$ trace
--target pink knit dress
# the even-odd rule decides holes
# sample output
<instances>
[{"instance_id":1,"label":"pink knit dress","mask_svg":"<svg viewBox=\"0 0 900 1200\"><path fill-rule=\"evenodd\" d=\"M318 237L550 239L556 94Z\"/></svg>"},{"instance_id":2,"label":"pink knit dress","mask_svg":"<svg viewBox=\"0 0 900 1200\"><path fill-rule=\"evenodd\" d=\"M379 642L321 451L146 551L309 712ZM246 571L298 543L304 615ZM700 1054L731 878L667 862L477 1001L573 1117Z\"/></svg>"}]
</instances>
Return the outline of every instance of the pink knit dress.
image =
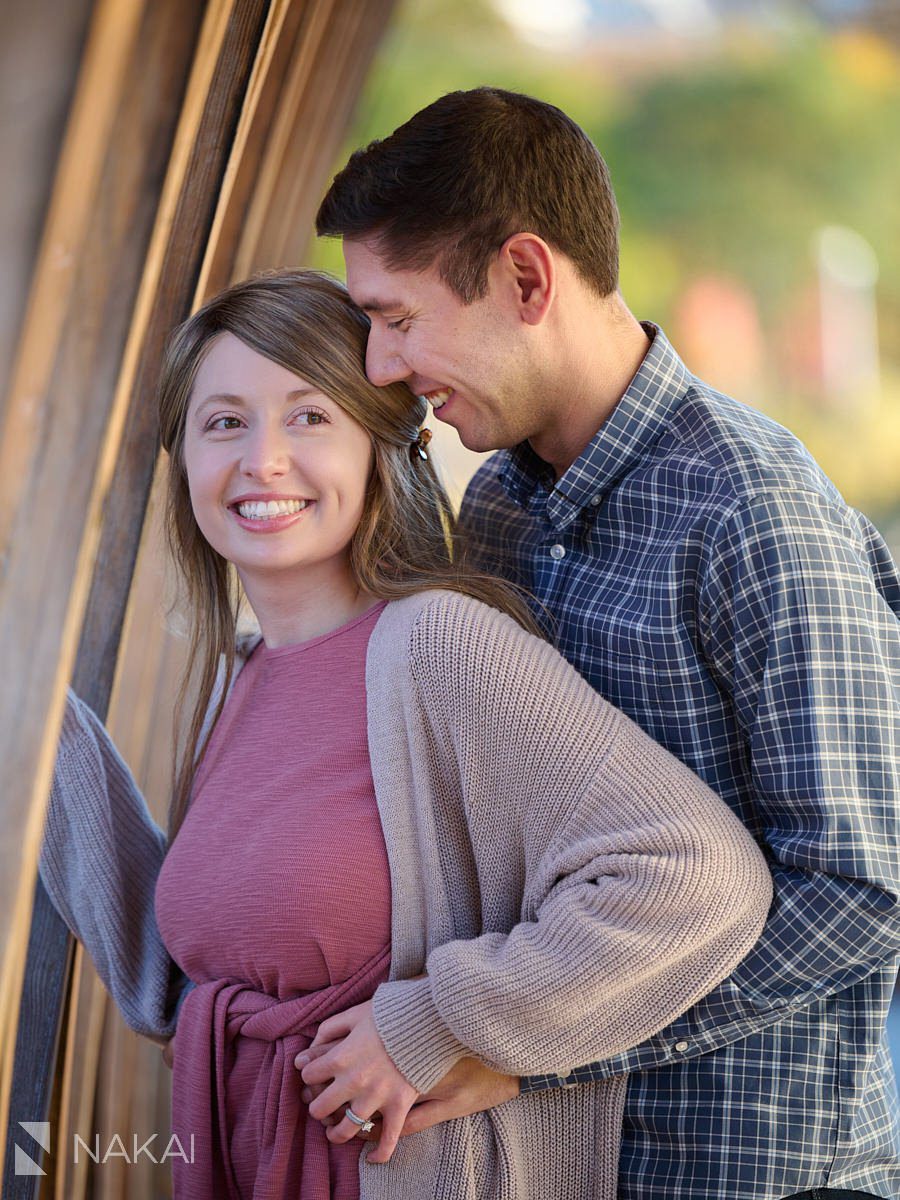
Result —
<instances>
[{"instance_id":1,"label":"pink knit dress","mask_svg":"<svg viewBox=\"0 0 900 1200\"><path fill-rule=\"evenodd\" d=\"M368 755L365 674L367 641L384 604L337 630L302 644L272 649L259 645L238 677L196 779L189 812L163 864L155 896L159 925L168 950L196 985L181 1007L174 1046L173 1128L192 1163L173 1158L175 1197L186 1200L357 1200L361 1138L341 1146L330 1145L319 1122L308 1117L293 1056L310 1043L322 1019L369 999L388 973L390 957L390 879Z\"/></svg>"}]
</instances>

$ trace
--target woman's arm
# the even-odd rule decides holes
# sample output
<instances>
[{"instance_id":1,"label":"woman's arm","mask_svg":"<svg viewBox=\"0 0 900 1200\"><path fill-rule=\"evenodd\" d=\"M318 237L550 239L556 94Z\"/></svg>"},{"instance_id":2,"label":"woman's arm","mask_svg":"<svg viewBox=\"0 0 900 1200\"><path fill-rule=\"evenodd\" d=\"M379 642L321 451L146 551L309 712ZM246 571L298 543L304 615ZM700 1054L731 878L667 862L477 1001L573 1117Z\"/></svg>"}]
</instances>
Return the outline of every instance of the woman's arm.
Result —
<instances>
[{"instance_id":1,"label":"woman's arm","mask_svg":"<svg viewBox=\"0 0 900 1200\"><path fill-rule=\"evenodd\" d=\"M131 1028L155 1040L171 1037L175 1029L177 1006L188 982L166 951L157 926L154 908L155 885L166 849L165 837L154 821L131 775L96 715L70 691L60 738L40 860L40 875L52 902L72 932L83 942L102 980Z\"/></svg>"},{"instance_id":2,"label":"woman's arm","mask_svg":"<svg viewBox=\"0 0 900 1200\"><path fill-rule=\"evenodd\" d=\"M483 935L436 946L427 958L427 978L381 984L369 1015L357 1014L353 1042L371 1048L370 1022L398 1073L414 1090L426 1092L462 1057L473 1055L507 1073L566 1072L575 1064L636 1044L660 1029L723 979L751 947L763 926L771 895L771 881L760 852L738 819L696 776L601 699L551 647L525 634L511 620L480 605L451 597L421 614L410 655L421 707L430 724L429 753L452 756L456 792L467 797L467 819L481 879ZM524 881L519 922L510 927L490 923L491 891L515 886L517 863ZM348 1045L304 1069L304 1081L321 1083L330 1064L351 1075ZM338 1016L320 1030L320 1041L347 1033L350 1026ZM323 1116L322 1096L311 1111Z\"/></svg>"}]
</instances>

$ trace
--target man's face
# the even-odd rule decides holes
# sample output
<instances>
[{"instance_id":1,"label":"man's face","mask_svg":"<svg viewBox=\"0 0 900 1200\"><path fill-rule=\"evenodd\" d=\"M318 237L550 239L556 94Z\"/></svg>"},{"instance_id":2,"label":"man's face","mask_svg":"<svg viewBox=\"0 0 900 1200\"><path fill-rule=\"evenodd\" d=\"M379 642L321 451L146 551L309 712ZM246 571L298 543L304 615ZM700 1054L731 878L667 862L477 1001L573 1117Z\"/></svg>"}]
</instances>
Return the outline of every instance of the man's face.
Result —
<instances>
[{"instance_id":1,"label":"man's face","mask_svg":"<svg viewBox=\"0 0 900 1200\"><path fill-rule=\"evenodd\" d=\"M454 427L466 448L481 451L512 446L534 434L540 426L540 402L527 389L537 390L527 357L532 350L511 294L495 287L490 276L487 295L466 305L439 276L436 266L423 271L388 268L367 240L344 240L349 295L372 319L366 358L366 374L377 387L402 380L414 394L428 398L438 419Z\"/></svg>"}]
</instances>

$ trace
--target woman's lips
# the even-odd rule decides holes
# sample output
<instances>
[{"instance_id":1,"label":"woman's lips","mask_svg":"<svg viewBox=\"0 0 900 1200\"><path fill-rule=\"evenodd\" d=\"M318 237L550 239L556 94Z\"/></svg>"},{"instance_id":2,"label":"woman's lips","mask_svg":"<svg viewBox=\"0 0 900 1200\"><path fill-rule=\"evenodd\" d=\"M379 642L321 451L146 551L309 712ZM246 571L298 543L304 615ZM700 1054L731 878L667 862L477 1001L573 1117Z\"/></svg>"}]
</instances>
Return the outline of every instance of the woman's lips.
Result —
<instances>
[{"instance_id":1,"label":"woman's lips","mask_svg":"<svg viewBox=\"0 0 900 1200\"><path fill-rule=\"evenodd\" d=\"M290 526L299 521L313 507L315 502L310 500L297 512L252 518L242 516L236 506L229 506L229 511L241 528L253 533L274 533Z\"/></svg>"}]
</instances>

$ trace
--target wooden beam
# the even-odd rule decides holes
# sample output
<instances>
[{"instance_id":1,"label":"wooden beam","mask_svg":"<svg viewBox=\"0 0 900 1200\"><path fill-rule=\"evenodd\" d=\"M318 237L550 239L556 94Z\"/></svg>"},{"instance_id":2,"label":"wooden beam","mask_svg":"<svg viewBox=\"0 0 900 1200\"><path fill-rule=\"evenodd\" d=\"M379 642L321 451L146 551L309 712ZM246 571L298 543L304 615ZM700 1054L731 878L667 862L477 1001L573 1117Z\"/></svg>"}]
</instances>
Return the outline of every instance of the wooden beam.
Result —
<instances>
[{"instance_id":1,"label":"wooden beam","mask_svg":"<svg viewBox=\"0 0 900 1200\"><path fill-rule=\"evenodd\" d=\"M124 609L155 457L153 390L160 349L171 326L188 314L233 134L268 7L266 0L213 0L204 11L201 0L147 0L142 6L110 2L99 8L93 43L105 36L104 22L120 27L123 9L141 9L131 36L118 38L124 65L88 56L85 68L119 80L112 121L101 127L88 218L75 248L66 313L51 324L57 336L46 348L51 365L23 423L18 403L0 441L0 461L18 467L2 481L11 517L4 532L0 634L10 649L9 673L23 684L0 695L0 744L7 802L0 845L0 1010L4 1019L0 1049L0 1111L7 1122L14 1039L42 825L67 683L74 670L74 685L102 715L106 710ZM83 145L91 112L74 112L70 142ZM53 207L65 224L71 208L63 195ZM32 306L30 321L39 322L40 308ZM22 345L32 345L27 326Z\"/></svg>"},{"instance_id":2,"label":"wooden beam","mask_svg":"<svg viewBox=\"0 0 900 1200\"><path fill-rule=\"evenodd\" d=\"M214 288L256 268L296 262L311 233L312 217L337 152L344 125L390 7L388 0L208 0L100 0L70 125L21 346L7 422L0 436L0 634L17 640L12 672L28 682L20 696L20 743L4 769L9 794L27 798L13 810L0 809L7 835L0 843L0 906L13 915L0 930L4 953L0 995L6 1039L0 1047L0 1112L9 1091L11 1006L21 974L30 894L66 681L72 669L75 688L102 716L114 692L109 724L116 740L128 744L140 782L168 777L168 740L149 737L170 704L178 652L157 620L163 575L144 558L158 559L158 534L147 529L129 596L156 452L154 395L159 358L167 332ZM168 1078L151 1046L135 1048L83 963L75 973L77 1004L67 1021L65 1074L58 1125L67 1147L98 1082L96 1119L123 1106L125 1063L155 1064L154 1109L166 1112ZM18 1033L13 1119L42 1120L49 1101L49 1076L33 1070L35 1041L53 1042L67 973L57 969L53 985ZM39 903L25 978L30 982L65 949L64 931L47 904ZM74 1174L58 1168L52 1191L58 1196L115 1195L115 1181ZM12 700L0 696L0 753L12 749ZM31 1195L31 1183L12 1178L7 1154L4 1196ZM71 193L87 177L89 196Z\"/></svg>"}]
</instances>

